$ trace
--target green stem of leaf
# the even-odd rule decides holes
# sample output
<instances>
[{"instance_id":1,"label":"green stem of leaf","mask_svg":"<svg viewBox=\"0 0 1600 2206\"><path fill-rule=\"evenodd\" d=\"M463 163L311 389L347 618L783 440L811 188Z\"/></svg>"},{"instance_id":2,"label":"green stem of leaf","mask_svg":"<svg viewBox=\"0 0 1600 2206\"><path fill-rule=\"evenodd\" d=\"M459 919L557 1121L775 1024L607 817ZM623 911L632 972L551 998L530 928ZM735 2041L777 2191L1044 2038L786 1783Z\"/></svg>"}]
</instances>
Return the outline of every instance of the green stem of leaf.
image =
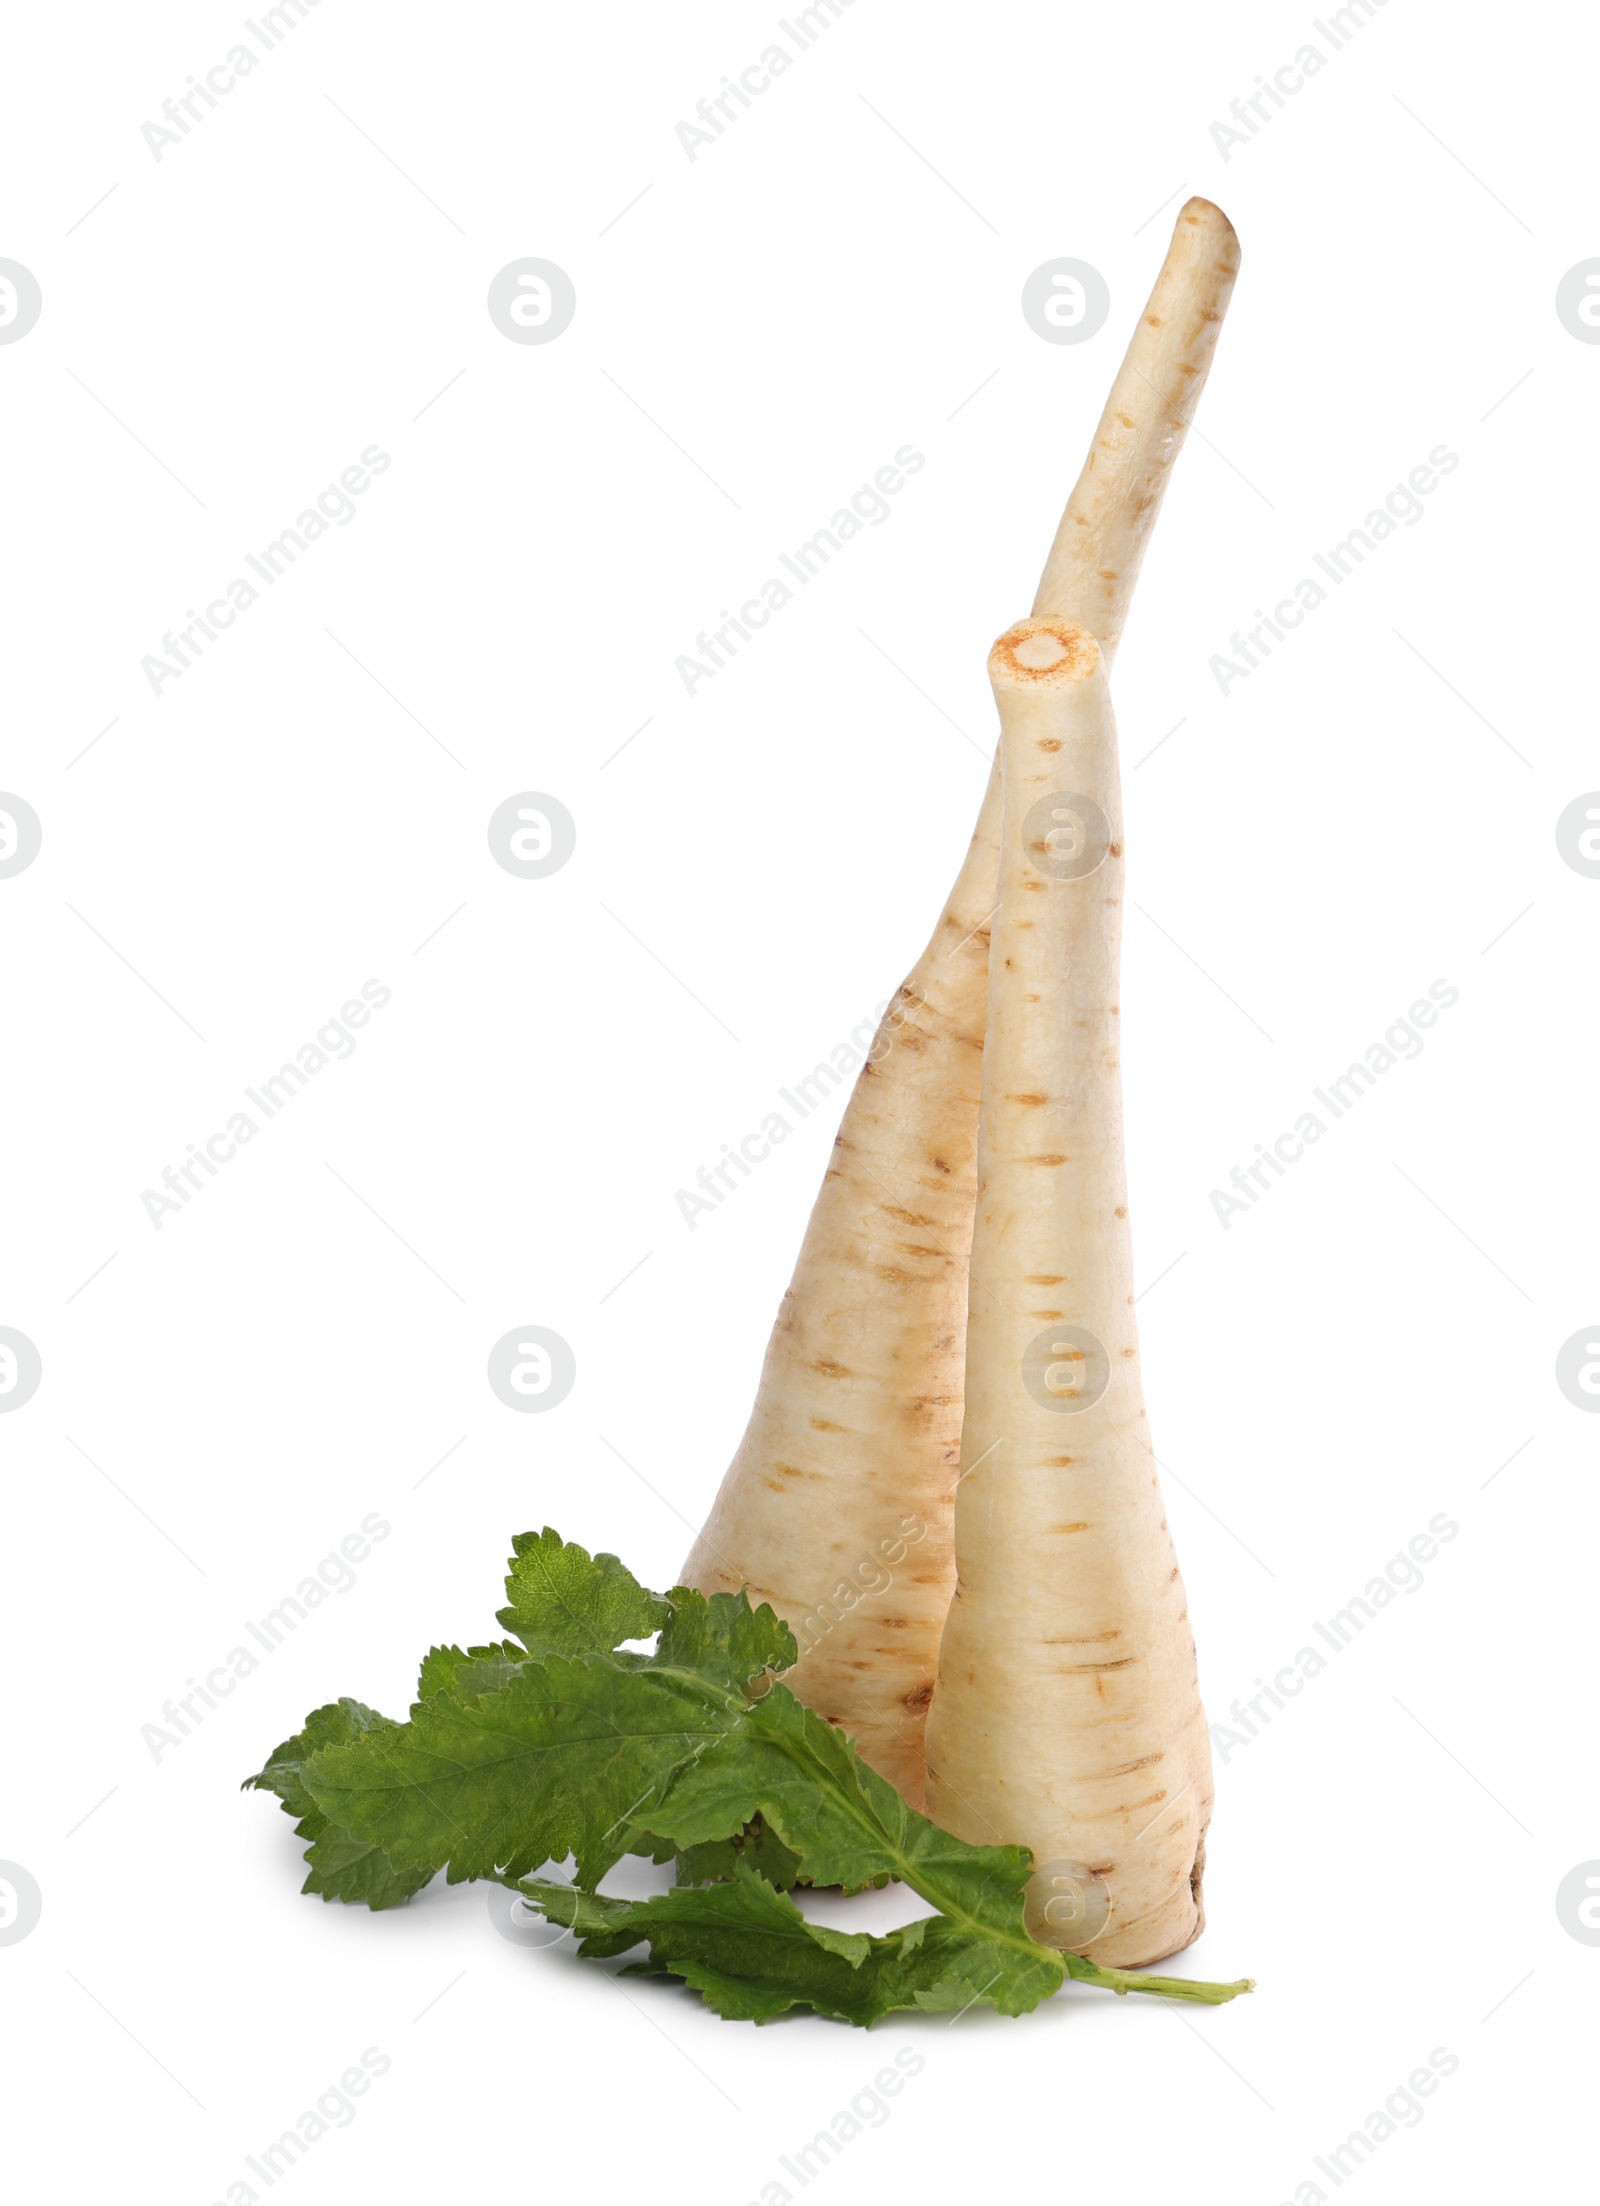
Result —
<instances>
[{"instance_id":1,"label":"green stem of leaf","mask_svg":"<svg viewBox=\"0 0 1600 2206\"><path fill-rule=\"evenodd\" d=\"M1214 1982L1103 1968L1083 1956L1068 1954L1062 1956L1068 1974L1076 1980L1096 1985L1119 1994L1134 1992L1210 2005L1222 2004L1255 1988L1253 1979L1241 1979L1230 1983Z\"/></svg>"}]
</instances>

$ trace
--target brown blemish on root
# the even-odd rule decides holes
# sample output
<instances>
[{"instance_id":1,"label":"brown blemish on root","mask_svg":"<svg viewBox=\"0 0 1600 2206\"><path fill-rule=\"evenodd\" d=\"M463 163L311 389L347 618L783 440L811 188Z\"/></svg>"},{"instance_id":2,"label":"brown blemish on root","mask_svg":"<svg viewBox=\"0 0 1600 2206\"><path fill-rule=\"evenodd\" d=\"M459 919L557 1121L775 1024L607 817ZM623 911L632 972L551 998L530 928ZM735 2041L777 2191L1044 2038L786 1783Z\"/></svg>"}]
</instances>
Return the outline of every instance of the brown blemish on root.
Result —
<instances>
[{"instance_id":1,"label":"brown blemish on root","mask_svg":"<svg viewBox=\"0 0 1600 2206\"><path fill-rule=\"evenodd\" d=\"M1202 1885L1206 1854L1206 1836L1202 1828L1197 1844L1196 1856L1190 1875L1190 1888L1199 1917L1196 1936L1204 1926L1202 1894Z\"/></svg>"}]
</instances>

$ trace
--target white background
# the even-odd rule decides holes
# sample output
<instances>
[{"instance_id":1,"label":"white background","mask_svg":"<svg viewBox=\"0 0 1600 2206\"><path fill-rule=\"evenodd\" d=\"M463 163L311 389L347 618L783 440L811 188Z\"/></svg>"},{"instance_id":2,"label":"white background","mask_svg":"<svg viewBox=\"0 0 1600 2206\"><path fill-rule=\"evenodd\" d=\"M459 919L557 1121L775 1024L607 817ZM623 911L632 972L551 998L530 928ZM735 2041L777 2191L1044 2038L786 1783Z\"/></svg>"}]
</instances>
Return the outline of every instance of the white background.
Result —
<instances>
[{"instance_id":1,"label":"white background","mask_svg":"<svg viewBox=\"0 0 1600 2206\"><path fill-rule=\"evenodd\" d=\"M1578 2016L1600 1962L1557 1923L1556 1884L1600 1849L1589 1709L1596 1427L1556 1389L1556 1350L1600 1313L1589 1153L1599 887L1561 862L1555 818L1600 779L1590 671L1597 352L1557 322L1555 284L1600 245L1593 199L1592 36L1578 15L1390 2L1226 162L1208 128L1313 37L1298 9L853 8L692 164L673 127L779 35L763 9L450 10L327 0L158 163L139 128L245 35L226 7L32 12L9 30L1 250L40 279L41 322L1 355L9 689L1 780L43 819L40 859L1 887L7 1193L0 1317L39 1344L43 1385L0 1429L8 1699L0 1852L39 1881L43 1920L0 1957L6 2137L33 2194L210 2202L369 2045L393 2067L283 2183L294 2200L543 2192L744 2202L904 2044L927 2067L821 2181L831 2200L1044 2186L1275 2206L1437 2046L1460 2068L1352 2180L1364 2199L1494 2195L1579 2129ZM994 733L986 647L1028 604L1056 519L1185 191L1232 215L1244 272L1117 663L1130 855L1126 1095L1146 1381L1213 1719L1282 1665L1441 1510L1460 1534L1271 1727L1219 1765L1205 1938L1179 1965L1261 1986L1215 2012L1067 1994L1031 2018L726 2025L688 1995L496 1939L473 1887L380 1918L304 1900L288 1821L237 1783L316 1703L346 1691L400 1714L429 1640L486 1635L512 1531L547 1523L670 1583L735 1443L833 1129L821 1112L691 1233L674 1195L887 995L922 945L970 830ZM784 615L691 699L673 661L908 442L927 465ZM153 696L139 661L374 442L393 466L198 664ZM1460 467L1270 660L1223 697L1207 663L1441 443ZM1208 1198L1439 978L1460 1001L1348 1117L1225 1232ZM393 1528L340 1593L159 1764L140 1734L371 1511ZM370 977L393 1002L159 1232L140 1199ZM578 1385L553 1414L519 1418L485 1384L490 1344L533 1322L573 1343ZM579 824L573 862L532 884L491 862L487 817L517 791L554 792ZM509 344L484 310L494 272L532 253L571 273L578 315L552 345ZM1043 344L1018 310L1028 272L1062 254L1102 271L1113 309L1091 342Z\"/></svg>"}]
</instances>

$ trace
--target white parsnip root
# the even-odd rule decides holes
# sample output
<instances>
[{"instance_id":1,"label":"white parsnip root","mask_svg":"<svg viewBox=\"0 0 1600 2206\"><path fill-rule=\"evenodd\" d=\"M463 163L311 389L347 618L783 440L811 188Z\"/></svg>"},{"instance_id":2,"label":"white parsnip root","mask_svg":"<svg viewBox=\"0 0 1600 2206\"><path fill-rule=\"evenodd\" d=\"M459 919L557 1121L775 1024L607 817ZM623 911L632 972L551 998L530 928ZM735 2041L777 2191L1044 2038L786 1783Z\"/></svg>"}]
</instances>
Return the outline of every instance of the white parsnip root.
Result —
<instances>
[{"instance_id":1,"label":"white parsnip root","mask_svg":"<svg viewBox=\"0 0 1600 2206\"><path fill-rule=\"evenodd\" d=\"M870 1763L916 1805L923 1803L923 1733L955 1571L951 1523L959 1454L969 1252L1000 799L998 773L991 776L967 858L927 950L897 995L843 1118L831 1162L771 1338L750 1422L682 1577L706 1593L748 1587L797 1627L802 1659L787 1681L801 1698L852 1734ZM1035 611L1079 622L1098 637L1103 662L1113 657L1160 500L1202 388L1239 261L1232 225L1211 203L1195 198L1181 210L1164 266L1131 341L1040 582Z\"/></svg>"},{"instance_id":2,"label":"white parsnip root","mask_svg":"<svg viewBox=\"0 0 1600 2206\"><path fill-rule=\"evenodd\" d=\"M1080 475L1067 503L1033 602L1034 617L1057 615L1082 625L1094 635L1109 668L1117 648L1140 567L1171 469L1198 404L1240 263L1238 239L1227 217L1209 201L1194 197L1179 213L1166 259L1128 347Z\"/></svg>"},{"instance_id":3,"label":"white parsnip root","mask_svg":"<svg viewBox=\"0 0 1600 2206\"><path fill-rule=\"evenodd\" d=\"M848 1106L769 1345L750 1422L682 1578L706 1593L748 1585L752 1602L767 1601L795 1628L802 1658L784 1682L852 1736L868 1762L920 1806L923 1732L939 1640L954 1578L950 1525L961 1417L961 1379L990 915L996 878L998 803L986 806L961 873L927 949L891 1004Z\"/></svg>"},{"instance_id":4,"label":"white parsnip root","mask_svg":"<svg viewBox=\"0 0 1600 2206\"><path fill-rule=\"evenodd\" d=\"M955 1545L958 1569L927 1731L927 1813L959 1838L1028 1845L1038 1866L1034 1934L1113 1967L1138 1967L1186 1946L1201 1928L1200 1874L1212 1796L1209 1746L1182 1583L1165 1519L1139 1378L1124 1167L1118 1033L1123 840L1115 730L1101 653L1087 631L1060 619L1028 619L999 639L989 661L1002 727L999 904L992 926Z\"/></svg>"}]
</instances>

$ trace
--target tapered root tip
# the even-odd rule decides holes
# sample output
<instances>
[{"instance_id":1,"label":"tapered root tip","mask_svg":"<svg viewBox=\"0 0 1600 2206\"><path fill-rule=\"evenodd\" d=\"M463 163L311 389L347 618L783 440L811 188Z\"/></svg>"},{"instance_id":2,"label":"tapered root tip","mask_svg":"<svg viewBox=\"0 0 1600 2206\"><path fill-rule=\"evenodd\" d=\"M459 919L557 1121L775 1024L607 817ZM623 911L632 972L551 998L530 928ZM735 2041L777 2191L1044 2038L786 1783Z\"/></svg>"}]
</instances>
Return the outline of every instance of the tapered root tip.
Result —
<instances>
[{"instance_id":1,"label":"tapered root tip","mask_svg":"<svg viewBox=\"0 0 1600 2206\"><path fill-rule=\"evenodd\" d=\"M1237 270L1240 254L1238 236L1230 220L1220 208L1205 198L1196 196L1185 203L1177 219L1176 229L1201 229L1211 232L1215 238L1226 243L1233 268Z\"/></svg>"},{"instance_id":2,"label":"tapered root tip","mask_svg":"<svg viewBox=\"0 0 1600 2206\"><path fill-rule=\"evenodd\" d=\"M1007 630L992 647L988 664L992 683L1014 687L1066 687L1089 678L1099 665L1101 654L1095 638L1083 627L1058 617L1030 617Z\"/></svg>"}]
</instances>

